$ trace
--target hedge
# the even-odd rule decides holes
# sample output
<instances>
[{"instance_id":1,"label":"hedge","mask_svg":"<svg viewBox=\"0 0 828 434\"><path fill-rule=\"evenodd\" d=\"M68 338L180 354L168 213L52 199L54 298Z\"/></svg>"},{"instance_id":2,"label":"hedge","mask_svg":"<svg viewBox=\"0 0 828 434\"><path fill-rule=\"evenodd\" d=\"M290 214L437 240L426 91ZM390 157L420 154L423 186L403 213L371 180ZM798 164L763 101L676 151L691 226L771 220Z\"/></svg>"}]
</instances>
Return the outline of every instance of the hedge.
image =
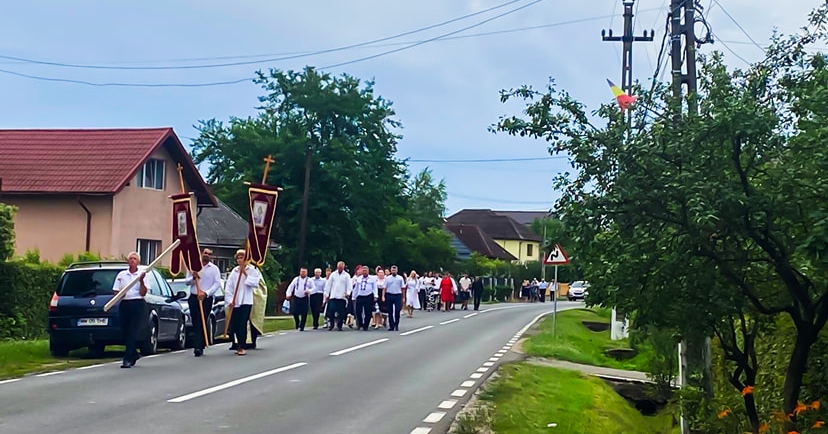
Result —
<instances>
[{"instance_id":1,"label":"hedge","mask_svg":"<svg viewBox=\"0 0 828 434\"><path fill-rule=\"evenodd\" d=\"M48 322L48 305L64 268L49 264L30 264L17 261L11 262L0 262L0 339L29 339L42 337L46 334Z\"/></svg>"}]
</instances>

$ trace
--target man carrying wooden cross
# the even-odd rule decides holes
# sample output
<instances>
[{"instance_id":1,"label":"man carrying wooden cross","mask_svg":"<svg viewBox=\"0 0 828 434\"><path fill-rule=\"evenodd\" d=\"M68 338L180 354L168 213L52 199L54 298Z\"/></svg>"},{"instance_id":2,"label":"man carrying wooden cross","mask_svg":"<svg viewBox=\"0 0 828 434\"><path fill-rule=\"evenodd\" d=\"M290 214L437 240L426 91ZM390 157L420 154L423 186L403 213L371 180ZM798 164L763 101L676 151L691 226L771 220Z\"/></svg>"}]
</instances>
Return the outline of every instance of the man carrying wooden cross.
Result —
<instances>
[{"instance_id":1,"label":"man carrying wooden cross","mask_svg":"<svg viewBox=\"0 0 828 434\"><path fill-rule=\"evenodd\" d=\"M212 250L208 249L204 249L202 253L202 267L201 271L188 271L185 280L185 284L190 286L190 295L188 299L194 332L193 339L194 356L198 357L202 356L206 344L204 335L201 331L206 327L206 318L202 318L202 313L207 316L212 310L214 294L221 288L220 270L216 265L212 263ZM200 284L196 286L196 279L200 279ZM197 308L200 302L202 306L201 310ZM199 285L202 291L199 292ZM210 333L215 333L212 329Z\"/></svg>"}]
</instances>

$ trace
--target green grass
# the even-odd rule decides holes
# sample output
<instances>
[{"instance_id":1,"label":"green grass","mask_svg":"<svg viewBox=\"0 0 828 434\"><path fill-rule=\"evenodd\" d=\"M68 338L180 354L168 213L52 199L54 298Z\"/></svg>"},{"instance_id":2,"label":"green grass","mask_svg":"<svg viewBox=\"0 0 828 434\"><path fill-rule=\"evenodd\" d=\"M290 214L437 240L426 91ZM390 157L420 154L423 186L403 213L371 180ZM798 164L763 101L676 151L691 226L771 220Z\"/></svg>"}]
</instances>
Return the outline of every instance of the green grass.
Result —
<instances>
[{"instance_id":1,"label":"green grass","mask_svg":"<svg viewBox=\"0 0 828 434\"><path fill-rule=\"evenodd\" d=\"M71 352L67 358L55 358L50 355L48 339L26 341L0 341L0 380L17 377L27 374L55 371L118 360L122 355L124 347L108 346L103 358L93 358L86 349L81 349Z\"/></svg>"},{"instance_id":2,"label":"green grass","mask_svg":"<svg viewBox=\"0 0 828 434\"><path fill-rule=\"evenodd\" d=\"M553 322L551 316L547 316L540 325L538 333L530 337L523 347L527 354L531 356L553 358L582 364L628 370L634 370L644 372L648 371L649 361L653 355L652 349L642 346L638 348L639 352L633 359L619 361L605 355L604 350L611 348L629 348L628 340L614 341L610 340L610 331L594 332L585 327L580 321L609 322L606 312L601 311L597 312L585 309L563 311L557 315L557 336L553 338Z\"/></svg>"},{"instance_id":3,"label":"green grass","mask_svg":"<svg viewBox=\"0 0 828 434\"><path fill-rule=\"evenodd\" d=\"M503 366L500 371L501 377L494 381L481 396L484 402L493 404L491 427L499 434L561 433L574 434L670 434L679 432L678 427L674 428L672 415L666 411L651 417L643 416L609 386L598 378L585 376L577 372L537 366L523 363ZM547 427L551 423L557 423L556 428Z\"/></svg>"},{"instance_id":4,"label":"green grass","mask_svg":"<svg viewBox=\"0 0 828 434\"><path fill-rule=\"evenodd\" d=\"M291 330L295 329L295 324L292 316L284 316L286 317L270 318L266 318L264 324L264 333L269 333L277 331L286 330ZM312 319L309 315L308 323L312 324ZM324 320L320 317L320 324Z\"/></svg>"}]
</instances>

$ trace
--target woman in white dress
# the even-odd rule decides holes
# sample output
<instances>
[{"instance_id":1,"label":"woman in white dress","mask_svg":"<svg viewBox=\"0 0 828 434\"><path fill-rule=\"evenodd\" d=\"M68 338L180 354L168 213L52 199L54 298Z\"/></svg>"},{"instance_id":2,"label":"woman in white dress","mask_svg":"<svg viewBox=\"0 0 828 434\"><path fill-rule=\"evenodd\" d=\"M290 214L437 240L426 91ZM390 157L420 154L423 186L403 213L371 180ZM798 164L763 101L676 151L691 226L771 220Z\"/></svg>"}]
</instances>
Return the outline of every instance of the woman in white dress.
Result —
<instances>
[{"instance_id":1,"label":"woman in white dress","mask_svg":"<svg viewBox=\"0 0 828 434\"><path fill-rule=\"evenodd\" d=\"M408 318L413 317L414 310L420 308L418 293L419 287L419 280L416 271L411 271L411 272L406 282L406 287L405 308Z\"/></svg>"}]
</instances>

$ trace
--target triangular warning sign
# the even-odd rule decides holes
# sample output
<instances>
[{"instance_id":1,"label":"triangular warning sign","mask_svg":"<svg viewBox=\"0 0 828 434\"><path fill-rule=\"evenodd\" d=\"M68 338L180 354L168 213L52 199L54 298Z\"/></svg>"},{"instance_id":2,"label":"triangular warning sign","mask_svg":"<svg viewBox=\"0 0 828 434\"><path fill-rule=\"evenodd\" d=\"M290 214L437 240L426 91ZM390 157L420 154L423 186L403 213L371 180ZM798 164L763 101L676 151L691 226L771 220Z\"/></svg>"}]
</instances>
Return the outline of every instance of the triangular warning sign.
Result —
<instances>
[{"instance_id":1,"label":"triangular warning sign","mask_svg":"<svg viewBox=\"0 0 828 434\"><path fill-rule=\"evenodd\" d=\"M551 265L565 265L570 263L569 259L560 244L556 244L550 253L546 256L544 260L544 264Z\"/></svg>"}]
</instances>

